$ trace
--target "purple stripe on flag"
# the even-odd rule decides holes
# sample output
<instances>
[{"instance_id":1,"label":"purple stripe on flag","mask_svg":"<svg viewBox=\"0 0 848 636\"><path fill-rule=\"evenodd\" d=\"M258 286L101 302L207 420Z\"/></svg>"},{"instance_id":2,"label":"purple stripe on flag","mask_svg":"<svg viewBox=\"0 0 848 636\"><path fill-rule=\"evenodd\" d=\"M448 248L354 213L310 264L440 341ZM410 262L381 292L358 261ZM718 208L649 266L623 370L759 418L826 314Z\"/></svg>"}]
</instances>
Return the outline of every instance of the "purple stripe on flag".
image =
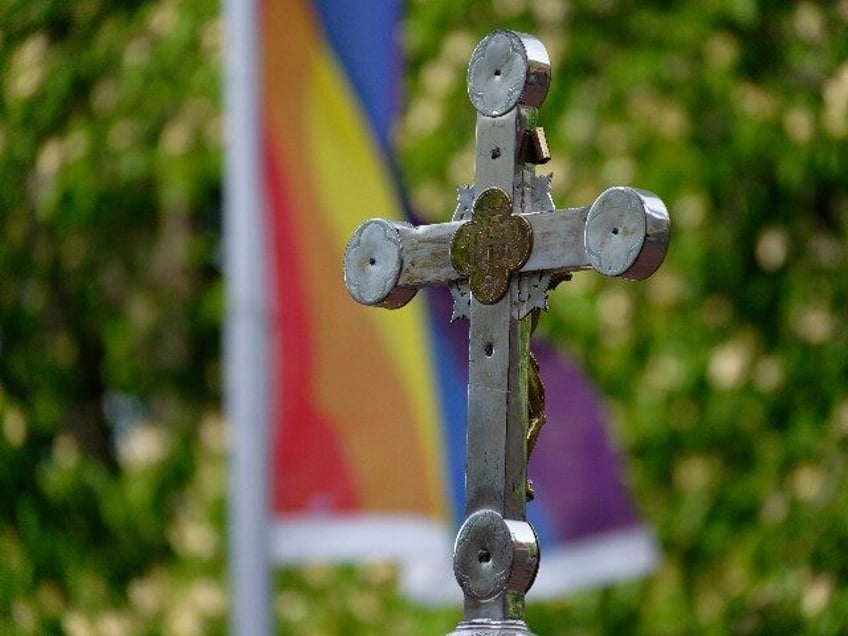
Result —
<instances>
[{"instance_id":1,"label":"purple stripe on flag","mask_svg":"<svg viewBox=\"0 0 848 636\"><path fill-rule=\"evenodd\" d=\"M638 521L621 474L621 462L610 443L605 430L603 413L598 394L584 375L546 343L534 342L532 348L540 365L542 378L546 388L547 421L530 462L529 473L534 482L538 497L544 506L546 519L554 536L560 540L571 541L595 534L637 525Z\"/></svg>"}]
</instances>

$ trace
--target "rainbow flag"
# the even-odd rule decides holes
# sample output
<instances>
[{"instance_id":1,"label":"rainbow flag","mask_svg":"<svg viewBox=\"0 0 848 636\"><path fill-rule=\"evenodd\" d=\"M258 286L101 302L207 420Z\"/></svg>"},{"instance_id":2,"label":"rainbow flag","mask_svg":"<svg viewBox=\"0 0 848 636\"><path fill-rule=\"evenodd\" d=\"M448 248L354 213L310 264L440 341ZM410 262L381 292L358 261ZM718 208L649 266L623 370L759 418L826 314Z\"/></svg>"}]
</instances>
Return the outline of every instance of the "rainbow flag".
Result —
<instances>
[{"instance_id":1,"label":"rainbow flag","mask_svg":"<svg viewBox=\"0 0 848 636\"><path fill-rule=\"evenodd\" d=\"M270 325L266 332L270 429L267 452L271 463L269 557L277 564L334 560L393 559L401 565L403 591L420 602L460 604L461 594L452 574L451 547L463 510L467 366L467 323L450 323L450 296L443 289L422 293L401 310L389 311L359 306L346 294L341 265L346 241L359 224L368 217L409 218L394 172L388 131L397 112L402 62L397 43L400 1L267 0L261 3L258 31L260 47L257 153L263 191L262 240L268 250L263 293L268 299ZM538 493L527 512L543 543L542 566L527 600L557 596L577 587L645 573L657 558L653 540L633 510L604 430L597 396L585 378L544 343L534 344L548 390L548 422L528 469Z\"/></svg>"}]
</instances>

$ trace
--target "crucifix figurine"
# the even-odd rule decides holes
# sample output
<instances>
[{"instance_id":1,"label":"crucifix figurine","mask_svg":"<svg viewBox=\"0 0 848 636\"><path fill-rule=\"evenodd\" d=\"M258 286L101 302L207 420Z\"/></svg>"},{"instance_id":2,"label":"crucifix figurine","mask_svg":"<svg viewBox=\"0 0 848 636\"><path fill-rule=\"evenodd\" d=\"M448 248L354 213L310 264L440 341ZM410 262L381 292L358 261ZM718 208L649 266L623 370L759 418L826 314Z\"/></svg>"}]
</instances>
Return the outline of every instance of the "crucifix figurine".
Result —
<instances>
[{"instance_id":1,"label":"crucifix figurine","mask_svg":"<svg viewBox=\"0 0 848 636\"><path fill-rule=\"evenodd\" d=\"M577 270L593 269L607 276L638 280L648 277L661 265L669 240L669 219L664 203L650 192L619 186L604 191L590 206L556 210L550 194L550 176L536 176L534 167L550 159L543 129L537 126L537 110L546 96L550 82L549 57L542 43L532 35L500 30L487 35L474 50L468 67L468 95L477 113L474 185L458 189L458 202L452 221L418 227L377 219L366 220L354 233L345 252L345 283L352 297L362 304L395 309L409 302L421 286L449 285L454 299L453 317L470 319L465 519L457 535L454 550L454 572L464 595L464 617L452 634L516 636L530 634L524 619L524 598L538 571L540 553L536 533L526 520L525 503L533 495L526 473L528 454L544 421L544 396L537 365L529 352L529 336L540 311L546 308L547 292Z\"/></svg>"}]
</instances>

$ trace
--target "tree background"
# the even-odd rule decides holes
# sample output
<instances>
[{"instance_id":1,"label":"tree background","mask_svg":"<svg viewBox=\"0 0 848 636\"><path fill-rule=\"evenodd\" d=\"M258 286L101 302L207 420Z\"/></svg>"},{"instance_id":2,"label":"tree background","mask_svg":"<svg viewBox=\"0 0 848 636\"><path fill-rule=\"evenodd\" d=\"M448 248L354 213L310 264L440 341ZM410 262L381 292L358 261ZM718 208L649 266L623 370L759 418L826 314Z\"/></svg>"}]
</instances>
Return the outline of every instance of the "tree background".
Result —
<instances>
[{"instance_id":1,"label":"tree background","mask_svg":"<svg viewBox=\"0 0 848 636\"><path fill-rule=\"evenodd\" d=\"M475 42L496 26L538 34L552 55L554 85L539 115L551 145L556 204L585 205L608 185L631 183L661 194L672 216L672 245L662 269L642 285L621 285L588 273L559 288L539 329L575 356L608 398L612 426L629 463L634 498L658 533L664 560L652 577L528 608L529 623L539 634L838 634L848 632L848 277L848 2L712 0L696 3L620 0L478 0L448 3L410 1L402 34L409 70L396 138L404 181L417 208L433 221L453 210L454 185L472 181L474 116L465 96L465 66ZM218 2L2 0L0 4L0 585L0 634L224 634L227 608L223 553L226 430L220 415L221 26ZM280 573L275 608L284 634L426 634L451 630L459 613L411 607L396 594L392 567L379 564L354 568L314 567Z\"/></svg>"}]
</instances>

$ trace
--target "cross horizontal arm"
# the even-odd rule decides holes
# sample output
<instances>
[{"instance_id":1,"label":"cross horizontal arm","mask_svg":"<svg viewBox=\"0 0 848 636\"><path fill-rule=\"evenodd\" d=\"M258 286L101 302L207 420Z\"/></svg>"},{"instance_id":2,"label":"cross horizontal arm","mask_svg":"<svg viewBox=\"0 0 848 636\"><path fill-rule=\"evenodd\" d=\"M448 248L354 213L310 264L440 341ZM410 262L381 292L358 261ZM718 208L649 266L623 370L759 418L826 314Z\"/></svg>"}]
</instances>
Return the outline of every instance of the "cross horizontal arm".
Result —
<instances>
[{"instance_id":1,"label":"cross horizontal arm","mask_svg":"<svg viewBox=\"0 0 848 636\"><path fill-rule=\"evenodd\" d=\"M373 219L362 224L352 238L346 255L345 282L354 298L362 304L396 308L408 302L418 288L445 285L464 277L452 266L450 255L451 240L457 229L468 221L460 221L418 226ZM574 270L591 268L583 242L583 225L587 208L574 210L538 213L522 215L530 222L534 238L533 255L520 271L565 269Z\"/></svg>"},{"instance_id":2,"label":"cross horizontal arm","mask_svg":"<svg viewBox=\"0 0 848 636\"><path fill-rule=\"evenodd\" d=\"M573 271L591 268L583 238L586 216L590 207L586 207L534 213L520 215L530 223L533 236L533 248L531 256L518 271ZM467 221L460 221L416 227L397 225L401 241L403 266L397 283L402 286L420 287L445 285L463 277L452 266L449 252L451 239L456 229Z\"/></svg>"},{"instance_id":3,"label":"cross horizontal arm","mask_svg":"<svg viewBox=\"0 0 848 636\"><path fill-rule=\"evenodd\" d=\"M522 214L532 228L533 246L531 255L519 271L564 273L593 268L606 275L631 279L643 279L654 272L664 257L669 239L667 211L661 200L651 193L631 188L611 188L600 195L591 206ZM451 240L458 228L468 221L460 221L418 226L373 219L362 224L350 239L345 256L345 283L352 296L362 304L396 308L405 305L420 287L443 286L463 277L452 265L450 255Z\"/></svg>"}]
</instances>

